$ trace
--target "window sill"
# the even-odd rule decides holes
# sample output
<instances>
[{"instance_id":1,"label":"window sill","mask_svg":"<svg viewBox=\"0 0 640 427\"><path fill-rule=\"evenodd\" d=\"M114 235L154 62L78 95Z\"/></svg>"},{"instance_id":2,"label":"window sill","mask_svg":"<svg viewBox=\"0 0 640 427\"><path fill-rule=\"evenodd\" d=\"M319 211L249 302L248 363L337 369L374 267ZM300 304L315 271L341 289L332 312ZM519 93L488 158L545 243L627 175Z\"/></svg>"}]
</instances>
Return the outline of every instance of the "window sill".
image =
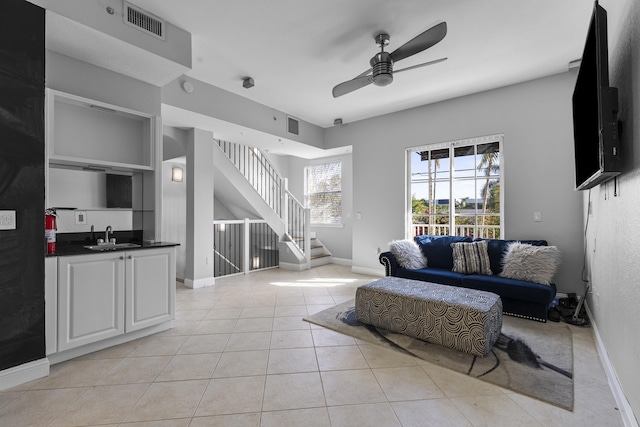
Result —
<instances>
[{"instance_id":1,"label":"window sill","mask_svg":"<svg viewBox=\"0 0 640 427\"><path fill-rule=\"evenodd\" d=\"M344 228L344 224L341 223L337 224L315 224L313 223L309 225L313 228Z\"/></svg>"}]
</instances>

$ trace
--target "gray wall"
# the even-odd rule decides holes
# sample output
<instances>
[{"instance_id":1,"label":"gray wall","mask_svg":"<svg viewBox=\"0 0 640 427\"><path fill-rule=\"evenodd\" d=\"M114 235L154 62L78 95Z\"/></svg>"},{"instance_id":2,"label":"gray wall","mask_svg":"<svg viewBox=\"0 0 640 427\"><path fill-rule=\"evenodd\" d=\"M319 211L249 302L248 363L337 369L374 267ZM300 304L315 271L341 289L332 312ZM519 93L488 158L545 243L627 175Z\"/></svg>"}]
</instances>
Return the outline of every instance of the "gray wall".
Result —
<instances>
[{"instance_id":1,"label":"gray wall","mask_svg":"<svg viewBox=\"0 0 640 427\"><path fill-rule=\"evenodd\" d=\"M563 74L413 109L372 119L326 129L326 148L353 145L353 271L383 274L383 268L378 261L378 252L386 250L391 240L405 237L405 148L420 145L500 133L504 134L505 237L512 239L546 239L561 250L563 261L554 279L560 292L582 292L580 273L582 266L582 224L581 194L574 191L573 143L571 97L576 73ZM533 212L542 212L542 222L533 222ZM362 219L355 219L359 212Z\"/></svg>"},{"instance_id":2,"label":"gray wall","mask_svg":"<svg viewBox=\"0 0 640 427\"><path fill-rule=\"evenodd\" d=\"M304 203L304 166L338 160L342 161L342 227L320 226L312 227L311 231L316 233L317 237L331 253L335 262L351 263L353 252L352 238L353 232L352 227L354 215L353 210L353 178L352 155L348 154L311 160L294 157L289 158L288 176L289 180L289 189L300 202Z\"/></svg>"},{"instance_id":3,"label":"gray wall","mask_svg":"<svg viewBox=\"0 0 640 427\"><path fill-rule=\"evenodd\" d=\"M586 249L592 293L588 297L588 304L614 370L623 390L635 414L640 414L640 378L637 367L638 354L640 354L640 318L637 311L640 306L640 265L637 261L640 250L640 240L636 234L640 227L640 116L640 85L638 81L640 74L640 3L635 0L617 1L608 0L600 3L608 11L610 85L619 88L620 118L623 122L622 140L622 154L625 159L625 172L619 177L616 197L613 182L603 184L583 194L583 211L587 216L589 200L592 206L592 214L588 215Z\"/></svg>"},{"instance_id":4,"label":"gray wall","mask_svg":"<svg viewBox=\"0 0 640 427\"><path fill-rule=\"evenodd\" d=\"M47 50L46 61L46 87L68 93L154 115L161 115L161 92L160 88L144 82L53 52Z\"/></svg>"},{"instance_id":5,"label":"gray wall","mask_svg":"<svg viewBox=\"0 0 640 427\"><path fill-rule=\"evenodd\" d=\"M228 124L235 125L256 131L250 134L255 135L263 134L274 141L273 136L314 146L323 149L323 132L322 128L299 119L299 136L288 133L286 129L287 113L282 112L239 96L201 81L182 76L169 83L162 88L162 103L209 117L217 118L222 129L207 129L215 133L226 128ZM187 93L182 87L183 81L188 81L195 87L191 93ZM261 146L254 143L235 140L234 142L248 145ZM197 123L198 127L205 128L202 123ZM198 120L194 115L194 126Z\"/></svg>"},{"instance_id":6,"label":"gray wall","mask_svg":"<svg viewBox=\"0 0 640 427\"><path fill-rule=\"evenodd\" d=\"M186 159L176 159L164 161L162 165L162 216L163 214L161 239L165 241L178 243L181 245L176 248L176 277L182 279L186 278L186 245L187 241L186 237L187 221L186 215L187 197L187 182ZM172 168L175 166L183 168L183 182L175 182L171 180Z\"/></svg>"}]
</instances>

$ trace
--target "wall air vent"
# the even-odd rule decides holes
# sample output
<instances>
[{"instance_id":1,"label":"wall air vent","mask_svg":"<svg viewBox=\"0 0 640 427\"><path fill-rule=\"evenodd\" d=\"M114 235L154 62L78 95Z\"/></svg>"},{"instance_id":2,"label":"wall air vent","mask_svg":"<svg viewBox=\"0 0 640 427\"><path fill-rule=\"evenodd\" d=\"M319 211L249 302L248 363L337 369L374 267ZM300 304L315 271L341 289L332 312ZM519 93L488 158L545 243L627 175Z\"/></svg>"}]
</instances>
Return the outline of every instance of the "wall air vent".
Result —
<instances>
[{"instance_id":1,"label":"wall air vent","mask_svg":"<svg viewBox=\"0 0 640 427\"><path fill-rule=\"evenodd\" d=\"M287 132L295 135L299 135L299 121L291 116L287 116Z\"/></svg>"},{"instance_id":2,"label":"wall air vent","mask_svg":"<svg viewBox=\"0 0 640 427\"><path fill-rule=\"evenodd\" d=\"M165 21L151 14L136 6L124 1L124 22L128 25L140 30L164 41L165 39Z\"/></svg>"}]
</instances>

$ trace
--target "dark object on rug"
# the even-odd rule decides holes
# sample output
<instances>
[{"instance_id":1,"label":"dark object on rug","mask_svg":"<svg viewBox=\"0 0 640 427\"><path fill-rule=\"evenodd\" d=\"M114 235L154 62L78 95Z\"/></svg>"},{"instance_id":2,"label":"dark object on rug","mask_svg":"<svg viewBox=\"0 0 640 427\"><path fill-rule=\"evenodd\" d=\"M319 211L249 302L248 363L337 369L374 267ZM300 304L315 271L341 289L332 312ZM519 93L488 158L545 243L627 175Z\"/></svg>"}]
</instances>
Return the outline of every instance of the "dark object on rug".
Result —
<instances>
[{"instance_id":1,"label":"dark object on rug","mask_svg":"<svg viewBox=\"0 0 640 427\"><path fill-rule=\"evenodd\" d=\"M526 343L520 339L513 339L503 334L501 334L494 347L504 351L509 355L510 359L536 369L542 369L543 366L553 370L569 378L573 378L572 373L554 365L546 362L536 355Z\"/></svg>"},{"instance_id":2,"label":"dark object on rug","mask_svg":"<svg viewBox=\"0 0 640 427\"><path fill-rule=\"evenodd\" d=\"M571 332L568 326L562 324L534 322L514 317L503 317L502 332L496 345L486 357L480 357L472 355L360 323L355 318L354 308L355 302L351 300L313 315L307 316L304 320L362 340L417 357L431 363L541 400L569 410L573 410L573 352Z\"/></svg>"}]
</instances>

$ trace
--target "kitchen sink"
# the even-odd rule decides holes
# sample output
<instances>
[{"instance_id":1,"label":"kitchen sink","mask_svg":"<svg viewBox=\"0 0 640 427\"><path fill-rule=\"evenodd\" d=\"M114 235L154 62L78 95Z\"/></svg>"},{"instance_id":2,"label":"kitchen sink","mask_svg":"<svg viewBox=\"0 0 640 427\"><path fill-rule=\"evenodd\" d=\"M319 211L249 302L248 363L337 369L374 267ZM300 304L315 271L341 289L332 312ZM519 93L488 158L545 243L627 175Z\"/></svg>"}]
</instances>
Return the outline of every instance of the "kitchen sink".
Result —
<instances>
[{"instance_id":1,"label":"kitchen sink","mask_svg":"<svg viewBox=\"0 0 640 427\"><path fill-rule=\"evenodd\" d=\"M141 245L133 243L102 243L104 244L90 245L84 246L85 248L96 251L104 251L120 249L137 248L141 247Z\"/></svg>"}]
</instances>

